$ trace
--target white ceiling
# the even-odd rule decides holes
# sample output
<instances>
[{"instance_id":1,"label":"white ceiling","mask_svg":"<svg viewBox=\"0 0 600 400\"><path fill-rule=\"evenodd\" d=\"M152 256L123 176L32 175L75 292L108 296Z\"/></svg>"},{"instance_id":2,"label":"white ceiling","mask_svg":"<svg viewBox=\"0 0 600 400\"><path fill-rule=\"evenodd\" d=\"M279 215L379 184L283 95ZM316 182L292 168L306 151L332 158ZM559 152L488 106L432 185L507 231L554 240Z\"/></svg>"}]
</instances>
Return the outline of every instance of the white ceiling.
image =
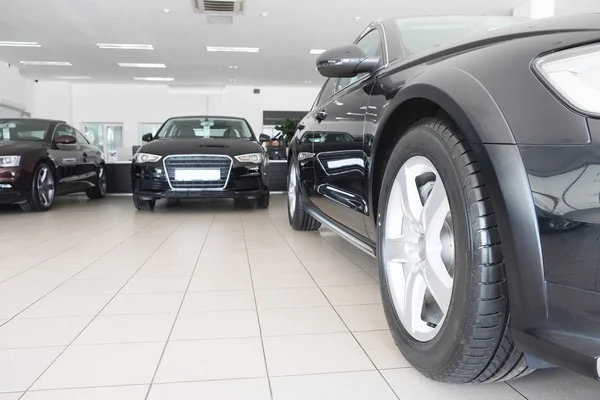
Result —
<instances>
[{"instance_id":1,"label":"white ceiling","mask_svg":"<svg viewBox=\"0 0 600 400\"><path fill-rule=\"evenodd\" d=\"M405 16L451 14L508 14L525 0L372 0L362 1L340 0L246 0L244 16L234 16L233 25L207 24L206 15L193 13L192 0L0 0L0 41L33 41L41 43L41 48L0 48L0 59L19 67L25 76L41 80L54 79L58 76L93 76L93 81L134 83L133 76L163 76L176 78L174 84L219 85L229 84L246 85L307 85L306 80L318 86L322 81L315 70L314 63L317 56L308 54L311 48L326 48L349 43L373 20L393 16ZM95 43L153 44L155 50L100 50ZM233 46L260 47L260 53L208 53L205 46ZM135 69L117 67L118 62L165 63L167 69ZM23 61L67 61L73 63L71 67L20 66L18 62ZM238 70L229 69L228 65L238 65ZM261 12L269 12L268 18L261 16ZM169 15L163 12L164 7L170 9ZM362 17L358 22L353 17Z\"/></svg>"}]
</instances>

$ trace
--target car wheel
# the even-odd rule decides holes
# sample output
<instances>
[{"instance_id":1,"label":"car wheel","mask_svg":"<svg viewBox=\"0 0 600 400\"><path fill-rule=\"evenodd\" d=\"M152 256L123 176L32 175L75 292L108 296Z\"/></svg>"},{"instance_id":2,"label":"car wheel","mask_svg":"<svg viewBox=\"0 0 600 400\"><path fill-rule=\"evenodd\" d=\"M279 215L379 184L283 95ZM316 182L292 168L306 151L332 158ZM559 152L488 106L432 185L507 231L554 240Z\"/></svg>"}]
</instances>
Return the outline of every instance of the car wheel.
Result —
<instances>
[{"instance_id":1,"label":"car wheel","mask_svg":"<svg viewBox=\"0 0 600 400\"><path fill-rule=\"evenodd\" d=\"M36 168L34 172L33 177L30 198L25 202L20 204L21 210L28 212L37 212L48 211L52 206L55 195L55 189L54 176L52 170L48 164L40 163Z\"/></svg>"},{"instance_id":2,"label":"car wheel","mask_svg":"<svg viewBox=\"0 0 600 400\"><path fill-rule=\"evenodd\" d=\"M104 198L106 194L107 188L107 183L106 170L104 165L100 165L98 168L97 179L95 186L86 190L86 194L89 199L97 199Z\"/></svg>"},{"instance_id":3,"label":"car wheel","mask_svg":"<svg viewBox=\"0 0 600 400\"><path fill-rule=\"evenodd\" d=\"M483 176L467 141L463 139L453 123L438 119L425 119L408 130L393 149L387 164L380 194L378 213L378 256L383 303L387 320L396 343L407 360L424 375L436 381L458 383L499 381L523 376L529 372L523 355L515 346L509 326L510 316L501 242L491 199Z\"/></svg>"},{"instance_id":4,"label":"car wheel","mask_svg":"<svg viewBox=\"0 0 600 400\"><path fill-rule=\"evenodd\" d=\"M297 167L293 159L291 160L288 171L288 188L287 192L288 202L288 217L290 225L294 230L303 231L312 231L320 229L321 224L306 211L304 203L300 195L299 178Z\"/></svg>"},{"instance_id":5,"label":"car wheel","mask_svg":"<svg viewBox=\"0 0 600 400\"><path fill-rule=\"evenodd\" d=\"M260 209L266 209L269 207L270 199L270 194L268 190L265 194L260 197L257 201L257 208Z\"/></svg>"},{"instance_id":6,"label":"car wheel","mask_svg":"<svg viewBox=\"0 0 600 400\"><path fill-rule=\"evenodd\" d=\"M144 211L154 210L156 201L155 199L149 200L142 199L140 196L134 194L133 197L133 201L135 206L137 210Z\"/></svg>"}]
</instances>

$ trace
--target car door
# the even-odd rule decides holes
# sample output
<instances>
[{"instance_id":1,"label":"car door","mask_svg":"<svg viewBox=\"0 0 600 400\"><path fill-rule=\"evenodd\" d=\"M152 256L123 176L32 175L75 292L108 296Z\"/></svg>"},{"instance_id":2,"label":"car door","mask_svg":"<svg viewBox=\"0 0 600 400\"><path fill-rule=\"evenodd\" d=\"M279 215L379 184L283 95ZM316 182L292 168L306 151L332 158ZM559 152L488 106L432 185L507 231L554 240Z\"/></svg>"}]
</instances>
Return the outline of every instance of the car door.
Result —
<instances>
[{"instance_id":1,"label":"car door","mask_svg":"<svg viewBox=\"0 0 600 400\"><path fill-rule=\"evenodd\" d=\"M312 131L318 132L313 143L313 151L315 159L315 191L312 200L313 204L332 219L364 237L368 237L364 216L369 212L368 207L366 166L367 158L363 145L365 118L368 109L370 93L372 89L376 74L365 74L350 78L331 78L332 94L317 105L313 113L315 121ZM381 65L385 63L382 35L380 29L376 27L362 35L356 43L365 53L367 57L379 57Z\"/></svg>"},{"instance_id":2,"label":"car door","mask_svg":"<svg viewBox=\"0 0 600 400\"><path fill-rule=\"evenodd\" d=\"M76 129L72 128L75 132L78 144L81 151L82 152L83 162L82 172L84 176L83 178L95 184L98 167L103 162L102 152L88 141L83 134Z\"/></svg>"},{"instance_id":3,"label":"car door","mask_svg":"<svg viewBox=\"0 0 600 400\"><path fill-rule=\"evenodd\" d=\"M82 152L78 143L70 144L57 144L57 139L66 135L76 138L76 134L73 128L65 124L58 124L55 128L52 141L52 148L51 152L56 164L56 177L58 184L58 192L63 194L74 192L81 190L80 177L83 173L84 163Z\"/></svg>"}]
</instances>

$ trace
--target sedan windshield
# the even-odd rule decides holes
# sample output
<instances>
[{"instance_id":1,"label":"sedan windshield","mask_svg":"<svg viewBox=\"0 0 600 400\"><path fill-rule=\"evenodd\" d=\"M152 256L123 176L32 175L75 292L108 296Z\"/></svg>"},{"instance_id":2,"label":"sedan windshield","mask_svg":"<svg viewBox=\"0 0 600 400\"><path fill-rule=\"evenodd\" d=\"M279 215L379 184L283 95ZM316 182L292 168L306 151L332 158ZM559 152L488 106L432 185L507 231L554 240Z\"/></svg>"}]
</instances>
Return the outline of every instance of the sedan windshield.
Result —
<instances>
[{"instance_id":1,"label":"sedan windshield","mask_svg":"<svg viewBox=\"0 0 600 400\"><path fill-rule=\"evenodd\" d=\"M14 120L0 119L0 141L44 141L45 137L50 125L48 122L35 120Z\"/></svg>"},{"instance_id":2,"label":"sedan windshield","mask_svg":"<svg viewBox=\"0 0 600 400\"><path fill-rule=\"evenodd\" d=\"M253 140L254 136L245 120L229 118L197 117L191 118L182 118L172 119L166 122L155 137L162 139L167 138L186 138L219 139L230 139Z\"/></svg>"},{"instance_id":3,"label":"sedan windshield","mask_svg":"<svg viewBox=\"0 0 600 400\"><path fill-rule=\"evenodd\" d=\"M493 30L518 23L524 22L524 20L506 16L439 16L437 17L426 17L399 19L396 20L404 47L405 52L410 55L428 51L440 46L469 39Z\"/></svg>"}]
</instances>

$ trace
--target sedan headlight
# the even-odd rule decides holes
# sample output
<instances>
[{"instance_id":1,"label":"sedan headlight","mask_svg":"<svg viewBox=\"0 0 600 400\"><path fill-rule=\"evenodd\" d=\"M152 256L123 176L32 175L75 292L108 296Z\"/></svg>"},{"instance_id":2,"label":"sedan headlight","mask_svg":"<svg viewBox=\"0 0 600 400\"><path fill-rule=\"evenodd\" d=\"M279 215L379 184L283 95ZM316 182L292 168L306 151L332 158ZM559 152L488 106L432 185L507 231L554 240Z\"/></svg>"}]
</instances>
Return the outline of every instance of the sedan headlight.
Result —
<instances>
[{"instance_id":1,"label":"sedan headlight","mask_svg":"<svg viewBox=\"0 0 600 400\"><path fill-rule=\"evenodd\" d=\"M0 156L0 167L16 167L18 166L20 162L21 156Z\"/></svg>"},{"instance_id":2,"label":"sedan headlight","mask_svg":"<svg viewBox=\"0 0 600 400\"><path fill-rule=\"evenodd\" d=\"M547 84L567 103L582 113L590 115L600 115L600 45L594 44L557 52L538 58L534 64L534 68Z\"/></svg>"},{"instance_id":3,"label":"sedan headlight","mask_svg":"<svg viewBox=\"0 0 600 400\"><path fill-rule=\"evenodd\" d=\"M136 163L148 163L155 162L159 161L162 157L162 156L152 154L144 153L136 153L135 157L134 159Z\"/></svg>"},{"instance_id":4,"label":"sedan headlight","mask_svg":"<svg viewBox=\"0 0 600 400\"><path fill-rule=\"evenodd\" d=\"M246 154L244 155L235 156L235 159L240 162L247 163L253 163L257 164L262 163L264 157L262 153L254 153L250 154Z\"/></svg>"}]
</instances>

